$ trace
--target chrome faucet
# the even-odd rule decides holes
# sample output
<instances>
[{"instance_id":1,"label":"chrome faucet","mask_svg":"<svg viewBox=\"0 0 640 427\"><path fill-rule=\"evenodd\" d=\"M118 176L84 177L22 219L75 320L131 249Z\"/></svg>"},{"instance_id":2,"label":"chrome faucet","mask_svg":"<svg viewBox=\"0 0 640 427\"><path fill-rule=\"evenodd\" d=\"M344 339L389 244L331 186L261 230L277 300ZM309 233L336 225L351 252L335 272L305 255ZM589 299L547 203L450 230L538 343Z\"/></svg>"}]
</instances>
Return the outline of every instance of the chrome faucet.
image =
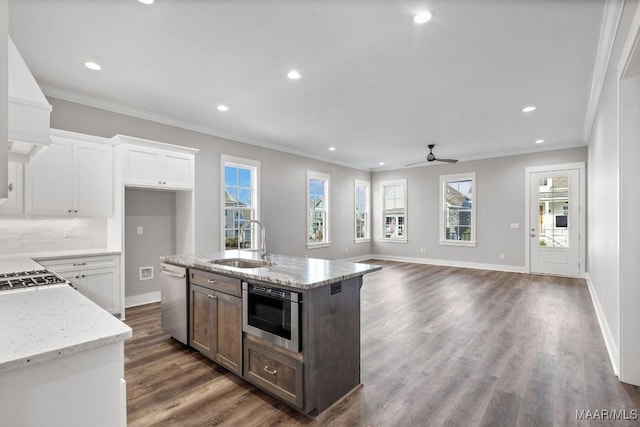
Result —
<instances>
[{"instance_id":1,"label":"chrome faucet","mask_svg":"<svg viewBox=\"0 0 640 427\"><path fill-rule=\"evenodd\" d=\"M240 253L241 245L244 241L244 231L247 226L252 223L255 223L260 226L261 230L261 243L260 256L263 260L267 255L266 242L266 234L264 226L258 220L252 219L245 222L241 227L239 232L238 245L238 256Z\"/></svg>"}]
</instances>

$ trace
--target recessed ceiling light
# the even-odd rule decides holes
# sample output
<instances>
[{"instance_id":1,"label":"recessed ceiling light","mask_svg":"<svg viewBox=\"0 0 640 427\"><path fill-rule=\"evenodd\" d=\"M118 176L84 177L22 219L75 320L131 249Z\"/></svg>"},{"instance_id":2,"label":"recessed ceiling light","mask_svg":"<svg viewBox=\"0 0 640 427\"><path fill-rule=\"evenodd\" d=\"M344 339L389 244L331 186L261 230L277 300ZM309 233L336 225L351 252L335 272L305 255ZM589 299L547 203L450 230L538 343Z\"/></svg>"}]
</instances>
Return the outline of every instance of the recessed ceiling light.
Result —
<instances>
[{"instance_id":1,"label":"recessed ceiling light","mask_svg":"<svg viewBox=\"0 0 640 427\"><path fill-rule=\"evenodd\" d=\"M294 80L300 79L301 78L301 74L296 70L290 70L287 75L288 78Z\"/></svg>"},{"instance_id":2,"label":"recessed ceiling light","mask_svg":"<svg viewBox=\"0 0 640 427\"><path fill-rule=\"evenodd\" d=\"M532 112L536 110L536 107L534 106L527 106L522 109L522 112L527 113Z\"/></svg>"},{"instance_id":3,"label":"recessed ceiling light","mask_svg":"<svg viewBox=\"0 0 640 427\"><path fill-rule=\"evenodd\" d=\"M430 21L432 17L432 14L428 11L422 11L415 15L413 19L414 24L418 25L423 24Z\"/></svg>"},{"instance_id":4,"label":"recessed ceiling light","mask_svg":"<svg viewBox=\"0 0 640 427\"><path fill-rule=\"evenodd\" d=\"M154 0L137 0L141 3L146 5L150 5L154 3Z\"/></svg>"},{"instance_id":5,"label":"recessed ceiling light","mask_svg":"<svg viewBox=\"0 0 640 427\"><path fill-rule=\"evenodd\" d=\"M535 142L536 144L540 144L545 142L545 140L543 139L537 139Z\"/></svg>"},{"instance_id":6,"label":"recessed ceiling light","mask_svg":"<svg viewBox=\"0 0 640 427\"><path fill-rule=\"evenodd\" d=\"M383 162L379 162L380 167L381 166L384 166L386 164Z\"/></svg>"},{"instance_id":7,"label":"recessed ceiling light","mask_svg":"<svg viewBox=\"0 0 640 427\"><path fill-rule=\"evenodd\" d=\"M91 70L95 71L99 71L103 68L100 65L95 62L89 61L84 63L85 67Z\"/></svg>"},{"instance_id":8,"label":"recessed ceiling light","mask_svg":"<svg viewBox=\"0 0 640 427\"><path fill-rule=\"evenodd\" d=\"M332 151L336 151L336 147L332 147L334 146L328 148L330 149L328 150Z\"/></svg>"},{"instance_id":9,"label":"recessed ceiling light","mask_svg":"<svg viewBox=\"0 0 640 427\"><path fill-rule=\"evenodd\" d=\"M220 111L225 112L229 110L229 107L225 105L221 105L223 104L219 105L218 104L217 109Z\"/></svg>"}]
</instances>

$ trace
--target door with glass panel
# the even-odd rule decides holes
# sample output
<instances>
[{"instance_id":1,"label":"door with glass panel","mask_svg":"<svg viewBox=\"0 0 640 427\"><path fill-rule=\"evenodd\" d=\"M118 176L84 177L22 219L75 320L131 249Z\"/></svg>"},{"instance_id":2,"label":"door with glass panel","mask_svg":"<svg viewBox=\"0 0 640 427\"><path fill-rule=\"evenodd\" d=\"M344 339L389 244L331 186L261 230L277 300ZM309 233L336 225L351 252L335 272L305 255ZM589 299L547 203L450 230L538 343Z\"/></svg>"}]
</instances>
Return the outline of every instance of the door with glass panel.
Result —
<instances>
[{"instance_id":1,"label":"door with glass panel","mask_svg":"<svg viewBox=\"0 0 640 427\"><path fill-rule=\"evenodd\" d=\"M530 207L530 269L532 273L553 274L568 276L579 276L580 268L579 219L580 176L578 168L560 171L544 172L531 172L530 177L530 194L531 200Z\"/></svg>"}]
</instances>

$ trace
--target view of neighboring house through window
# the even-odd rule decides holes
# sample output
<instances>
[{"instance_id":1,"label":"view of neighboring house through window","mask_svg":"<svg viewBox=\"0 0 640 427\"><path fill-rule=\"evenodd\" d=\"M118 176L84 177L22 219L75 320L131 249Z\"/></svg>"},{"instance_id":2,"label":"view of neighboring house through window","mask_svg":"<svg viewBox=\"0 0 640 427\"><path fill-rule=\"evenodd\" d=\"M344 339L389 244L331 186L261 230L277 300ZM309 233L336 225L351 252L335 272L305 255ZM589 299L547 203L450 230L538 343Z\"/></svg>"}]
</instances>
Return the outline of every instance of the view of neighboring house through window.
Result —
<instances>
[{"instance_id":1,"label":"view of neighboring house through window","mask_svg":"<svg viewBox=\"0 0 640 427\"><path fill-rule=\"evenodd\" d=\"M370 240L370 183L366 181L355 180L355 242L364 242Z\"/></svg>"},{"instance_id":2,"label":"view of neighboring house through window","mask_svg":"<svg viewBox=\"0 0 640 427\"><path fill-rule=\"evenodd\" d=\"M240 230L243 224L252 219L258 219L259 215L258 206L258 196L259 162L227 156L222 156L223 170L223 194L224 200L223 231L224 245L225 249L237 249ZM244 231L244 239L241 248L259 248L259 233L253 233L255 226L247 226Z\"/></svg>"},{"instance_id":3,"label":"view of neighboring house through window","mask_svg":"<svg viewBox=\"0 0 640 427\"><path fill-rule=\"evenodd\" d=\"M400 180L384 181L380 183L381 188L383 213L383 221L382 240L406 242L407 240L406 185L406 179Z\"/></svg>"},{"instance_id":4,"label":"view of neighboring house through window","mask_svg":"<svg viewBox=\"0 0 640 427\"><path fill-rule=\"evenodd\" d=\"M466 174L446 175L440 177L440 198L441 202L440 225L440 244L468 245L474 246L476 241L475 224L475 204L474 200L475 188L475 173L470 173Z\"/></svg>"},{"instance_id":5,"label":"view of neighboring house through window","mask_svg":"<svg viewBox=\"0 0 640 427\"><path fill-rule=\"evenodd\" d=\"M307 210L308 214L307 221L307 247L327 246L330 242L329 235L329 187L330 179L329 175L312 171L308 171L307 176Z\"/></svg>"}]
</instances>

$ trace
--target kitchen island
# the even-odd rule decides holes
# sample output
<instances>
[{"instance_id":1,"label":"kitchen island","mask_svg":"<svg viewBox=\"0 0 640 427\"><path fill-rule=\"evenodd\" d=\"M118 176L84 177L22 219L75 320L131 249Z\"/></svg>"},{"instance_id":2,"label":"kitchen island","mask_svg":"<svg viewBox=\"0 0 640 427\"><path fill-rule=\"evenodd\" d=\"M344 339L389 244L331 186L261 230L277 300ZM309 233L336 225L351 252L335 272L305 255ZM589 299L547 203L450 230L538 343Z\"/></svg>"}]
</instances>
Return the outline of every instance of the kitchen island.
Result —
<instances>
[{"instance_id":1,"label":"kitchen island","mask_svg":"<svg viewBox=\"0 0 640 427\"><path fill-rule=\"evenodd\" d=\"M360 385L360 291L364 274L380 270L380 266L347 262L274 255L270 255L262 259L256 251L230 251L199 255L174 255L161 258L162 262L187 268L189 296L189 344L211 359L298 410L310 416L316 416ZM279 325L272 325L280 315L288 320Z\"/></svg>"}]
</instances>

